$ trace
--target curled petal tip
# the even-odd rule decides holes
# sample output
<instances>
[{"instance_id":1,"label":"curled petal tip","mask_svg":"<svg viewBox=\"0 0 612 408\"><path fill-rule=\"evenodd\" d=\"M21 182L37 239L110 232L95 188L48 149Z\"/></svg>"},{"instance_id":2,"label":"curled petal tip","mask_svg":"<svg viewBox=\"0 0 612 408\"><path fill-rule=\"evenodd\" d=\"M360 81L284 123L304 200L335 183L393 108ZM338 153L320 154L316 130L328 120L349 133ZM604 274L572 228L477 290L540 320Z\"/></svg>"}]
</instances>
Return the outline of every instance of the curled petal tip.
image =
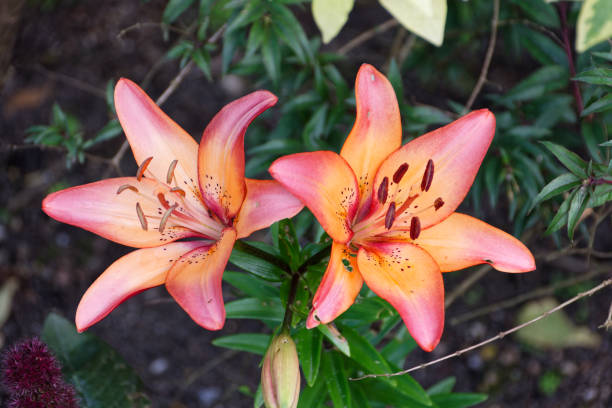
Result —
<instances>
[{"instance_id":1,"label":"curled petal tip","mask_svg":"<svg viewBox=\"0 0 612 408\"><path fill-rule=\"evenodd\" d=\"M320 324L320 322L315 316L315 311L313 308L310 313L307 319L306 324L306 328L308 329L312 329L316 327Z\"/></svg>"}]
</instances>

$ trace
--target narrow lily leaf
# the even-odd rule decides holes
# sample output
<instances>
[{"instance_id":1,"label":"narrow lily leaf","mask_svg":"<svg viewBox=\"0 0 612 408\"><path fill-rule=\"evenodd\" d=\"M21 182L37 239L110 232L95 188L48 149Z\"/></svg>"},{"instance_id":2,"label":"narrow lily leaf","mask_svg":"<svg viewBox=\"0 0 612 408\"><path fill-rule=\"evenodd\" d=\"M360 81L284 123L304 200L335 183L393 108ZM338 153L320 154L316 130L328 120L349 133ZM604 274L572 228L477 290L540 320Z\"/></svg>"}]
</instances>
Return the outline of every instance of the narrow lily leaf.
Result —
<instances>
[{"instance_id":1,"label":"narrow lily leaf","mask_svg":"<svg viewBox=\"0 0 612 408\"><path fill-rule=\"evenodd\" d=\"M484 401L489 397L485 394L469 393L449 393L445 394L440 394L432 395L432 400L438 407L445 408L464 408L471 407Z\"/></svg>"},{"instance_id":2,"label":"narrow lily leaf","mask_svg":"<svg viewBox=\"0 0 612 408\"><path fill-rule=\"evenodd\" d=\"M237 266L258 277L270 281L279 281L282 274L284 273L282 269L268 261L234 247L234 248L230 257L230 262Z\"/></svg>"},{"instance_id":3,"label":"narrow lily leaf","mask_svg":"<svg viewBox=\"0 0 612 408\"><path fill-rule=\"evenodd\" d=\"M587 190L586 186L582 186L577 192L573 198L570 204L568 215L568 235L571 241L573 239L574 231L577 224L586 206L587 202L585 199L587 195Z\"/></svg>"},{"instance_id":4,"label":"narrow lily leaf","mask_svg":"<svg viewBox=\"0 0 612 408\"><path fill-rule=\"evenodd\" d=\"M379 0L382 6L407 29L413 32L436 46L440 46L443 41L447 9L446 0Z\"/></svg>"},{"instance_id":5,"label":"narrow lily leaf","mask_svg":"<svg viewBox=\"0 0 612 408\"><path fill-rule=\"evenodd\" d=\"M320 375L322 376L318 376L313 386L308 386L303 388L300 394L298 404L298 408L317 408L323 405L323 404L327 399L326 380L324 375Z\"/></svg>"},{"instance_id":6,"label":"narrow lily leaf","mask_svg":"<svg viewBox=\"0 0 612 408\"><path fill-rule=\"evenodd\" d=\"M294 337L303 374L309 387L313 387L318 377L320 366L322 347L322 341L323 337L320 331L316 330L309 330L304 328L297 332Z\"/></svg>"},{"instance_id":7,"label":"narrow lily leaf","mask_svg":"<svg viewBox=\"0 0 612 408\"><path fill-rule=\"evenodd\" d=\"M592 46L611 37L612 35L612 3L606 0L585 0L581 8L576 25L576 51L583 52Z\"/></svg>"},{"instance_id":8,"label":"narrow lily leaf","mask_svg":"<svg viewBox=\"0 0 612 408\"><path fill-rule=\"evenodd\" d=\"M90 333L79 334L73 324L59 315L52 313L46 317L41 337L43 341L49 346L62 364L62 370L66 379L74 385L82 400L82 406L89 408L105 408L109 407L124 408L147 407L151 404L143 393L142 383L134 371L125 362L118 353L105 343Z\"/></svg>"},{"instance_id":9,"label":"narrow lily leaf","mask_svg":"<svg viewBox=\"0 0 612 408\"><path fill-rule=\"evenodd\" d=\"M546 141L540 142L545 145L566 168L579 177L586 177L586 171L587 163L576 154L570 151L564 147L560 145Z\"/></svg>"},{"instance_id":10,"label":"narrow lily leaf","mask_svg":"<svg viewBox=\"0 0 612 408\"><path fill-rule=\"evenodd\" d=\"M347 341L336 328L332 323L328 324L321 324L317 326L317 329L320 330L323 335L344 354L348 357L350 357L350 349Z\"/></svg>"},{"instance_id":11,"label":"narrow lily leaf","mask_svg":"<svg viewBox=\"0 0 612 408\"><path fill-rule=\"evenodd\" d=\"M438 394L447 394L452 392L452 390L456 383L456 377L452 376L446 378L442 380L430 387L427 391L428 395L432 396Z\"/></svg>"},{"instance_id":12,"label":"narrow lily leaf","mask_svg":"<svg viewBox=\"0 0 612 408\"><path fill-rule=\"evenodd\" d=\"M570 189L577 186L581 183L581 179L575 175L571 173L566 173L559 176L546 185L535 198L530 208L530 211L538 204L543 201L547 200L552 197Z\"/></svg>"},{"instance_id":13,"label":"narrow lily leaf","mask_svg":"<svg viewBox=\"0 0 612 408\"><path fill-rule=\"evenodd\" d=\"M223 280L239 290L243 293L249 296L261 299L272 298L276 298L280 296L280 293L278 287L274 286L268 281L259 278L250 274L240 272L228 271L226 270L223 275Z\"/></svg>"},{"instance_id":14,"label":"narrow lily leaf","mask_svg":"<svg viewBox=\"0 0 612 408\"><path fill-rule=\"evenodd\" d=\"M599 146L606 147L612 147L612 140L609 140L609 141L599 144Z\"/></svg>"},{"instance_id":15,"label":"narrow lily leaf","mask_svg":"<svg viewBox=\"0 0 612 408\"><path fill-rule=\"evenodd\" d=\"M367 373L379 374L391 372L391 368L387 362L373 346L356 331L347 327L341 326L341 330L349 345L351 352L351 359L364 368ZM390 382L395 383L395 381Z\"/></svg>"},{"instance_id":16,"label":"narrow lily leaf","mask_svg":"<svg viewBox=\"0 0 612 408\"><path fill-rule=\"evenodd\" d=\"M591 156L597 163L601 163L604 161L602 155L602 149L599 148L598 144L605 140L606 136L604 130L604 126L602 122L595 120L583 120L581 124L581 131L587 148Z\"/></svg>"},{"instance_id":17,"label":"narrow lily leaf","mask_svg":"<svg viewBox=\"0 0 612 408\"><path fill-rule=\"evenodd\" d=\"M227 303L225 306L226 314L226 318L243 319L255 319L273 323L280 323L282 320L284 315L284 311L280 302L278 299L273 299L263 300L252 298L246 298Z\"/></svg>"},{"instance_id":18,"label":"narrow lily leaf","mask_svg":"<svg viewBox=\"0 0 612 408\"><path fill-rule=\"evenodd\" d=\"M547 234L557 231L563 227L567 222L567 216L571 200L572 200L577 191L575 191L566 199L565 199L561 206L560 206L545 232Z\"/></svg>"},{"instance_id":19,"label":"narrow lily leaf","mask_svg":"<svg viewBox=\"0 0 612 408\"><path fill-rule=\"evenodd\" d=\"M348 19L348 16L354 5L354 0L313 0L312 5L312 11L315 22L322 34L323 43L329 43L340 31Z\"/></svg>"},{"instance_id":20,"label":"narrow lily leaf","mask_svg":"<svg viewBox=\"0 0 612 408\"><path fill-rule=\"evenodd\" d=\"M170 24L176 20L195 0L170 0L167 5L162 16L162 20L164 24Z\"/></svg>"},{"instance_id":21,"label":"narrow lily leaf","mask_svg":"<svg viewBox=\"0 0 612 408\"><path fill-rule=\"evenodd\" d=\"M589 115L593 113L597 113L605 111L612 109L612 94L607 94L607 95L595 101L586 107L581 113L582 117Z\"/></svg>"},{"instance_id":22,"label":"narrow lily leaf","mask_svg":"<svg viewBox=\"0 0 612 408\"><path fill-rule=\"evenodd\" d=\"M600 67L595 67L581 72L572 79L579 81L584 82L595 85L603 85L612 86L612 69L608 68Z\"/></svg>"},{"instance_id":23,"label":"narrow lily leaf","mask_svg":"<svg viewBox=\"0 0 612 408\"><path fill-rule=\"evenodd\" d=\"M324 373L328 391L334 408L351 408L352 404L348 381L343 365L343 360L340 354L333 352L326 352L323 358Z\"/></svg>"},{"instance_id":24,"label":"narrow lily leaf","mask_svg":"<svg viewBox=\"0 0 612 408\"><path fill-rule=\"evenodd\" d=\"M240 334L230 335L217 338L212 341L213 345L220 347L248 352L260 355L264 355L270 342L270 335L255 333L242 333Z\"/></svg>"}]
</instances>

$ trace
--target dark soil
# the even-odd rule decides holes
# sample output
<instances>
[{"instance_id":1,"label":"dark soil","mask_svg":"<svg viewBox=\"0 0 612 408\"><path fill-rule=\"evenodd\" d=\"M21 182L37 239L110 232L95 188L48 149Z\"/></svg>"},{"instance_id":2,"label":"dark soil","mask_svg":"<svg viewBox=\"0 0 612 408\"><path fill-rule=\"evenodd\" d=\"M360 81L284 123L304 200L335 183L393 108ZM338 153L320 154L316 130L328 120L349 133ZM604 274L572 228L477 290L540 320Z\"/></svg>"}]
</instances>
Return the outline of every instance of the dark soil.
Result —
<instances>
[{"instance_id":1,"label":"dark soil","mask_svg":"<svg viewBox=\"0 0 612 408\"><path fill-rule=\"evenodd\" d=\"M128 77L140 83L168 48L158 27L137 28L118 39L118 32L138 22L160 21L165 1L105 1L103 7L96 1L62 2L51 11L42 11L39 6L25 5L16 29L16 41L0 98L0 141L0 285L10 277L18 277L19 287L8 322L0 329L0 346L6 347L20 339L40 334L45 317L51 310L72 319L81 295L107 265L130 250L84 231L56 222L43 214L39 204L53 186L72 186L94 181L113 169L92 159L67 171L64 153L25 146L26 129L31 125L48 123L53 101L82 120L88 135L96 132L108 119L103 89L110 78ZM211 339L226 334L269 330L254 321L229 320L219 333L209 332L194 324L163 288L156 288L129 299L90 330L114 347L141 376L155 407L252 407L252 400L237 389L245 384L254 392L259 382L259 358L251 354L230 352L211 345ZM601 345L593 349L575 348L545 352L527 349L510 337L463 356L414 373L415 377L425 388L448 376L457 376L457 391L491 393L485 407L612 407L612 347L610 335L597 328L607 316L611 298L609 289L565 309L570 317L602 335ZM453 326L451 317L549 284L555 279L583 274L588 270L582 258L565 258L563 262L543 264L532 274L508 275L492 271L449 309L443 340L433 353L413 352L406 367L417 365L487 338L515 325L516 308L503 310ZM252 88L226 80L210 83L195 69L163 107L165 111L197 139L204 127L221 106ZM176 60L162 63L146 90L152 97L158 97L178 71ZM355 70L364 59L377 64L386 58L374 51L391 42L392 34L387 34L356 53L346 63ZM540 383L547 372L561 378L557 390L546 396ZM122 137L101 145L94 154L111 158L123 141ZM473 270L449 274L445 278L448 294ZM537 238L530 247L536 253L550 249L547 239ZM121 166L127 174L136 170L129 153ZM442 106L447 98L429 95L426 102ZM498 226L510 229L501 216L490 213ZM353 23L366 25L370 15L357 15ZM611 228L609 220L600 241L609 240ZM599 282L599 277L585 283L585 290ZM503 78L503 67L495 66L496 74ZM232 299L232 292L226 287L225 301ZM510 71L506 77L517 77ZM310 18L305 12L300 18Z\"/></svg>"}]
</instances>

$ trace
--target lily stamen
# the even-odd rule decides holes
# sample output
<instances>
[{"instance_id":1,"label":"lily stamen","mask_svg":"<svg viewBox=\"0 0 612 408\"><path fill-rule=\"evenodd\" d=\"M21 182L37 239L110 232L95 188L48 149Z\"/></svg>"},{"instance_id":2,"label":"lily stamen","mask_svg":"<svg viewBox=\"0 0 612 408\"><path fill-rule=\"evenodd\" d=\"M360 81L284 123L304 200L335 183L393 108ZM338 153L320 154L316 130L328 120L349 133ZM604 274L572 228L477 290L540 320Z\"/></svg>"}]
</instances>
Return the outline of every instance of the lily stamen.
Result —
<instances>
[{"instance_id":1,"label":"lily stamen","mask_svg":"<svg viewBox=\"0 0 612 408\"><path fill-rule=\"evenodd\" d=\"M136 205L136 210L138 218L140 222L141 226L143 230L147 231L148 227L147 221L139 202L137 202Z\"/></svg>"},{"instance_id":2,"label":"lily stamen","mask_svg":"<svg viewBox=\"0 0 612 408\"><path fill-rule=\"evenodd\" d=\"M384 205L387 199L388 195L388 177L384 177L380 185L379 186L377 193L377 197L379 202Z\"/></svg>"},{"instance_id":3,"label":"lily stamen","mask_svg":"<svg viewBox=\"0 0 612 408\"><path fill-rule=\"evenodd\" d=\"M129 184L125 184L121 186L120 186L117 191L116 194L118 195L120 194L127 189L129 189L137 193L140 191L135 187Z\"/></svg>"},{"instance_id":4,"label":"lily stamen","mask_svg":"<svg viewBox=\"0 0 612 408\"><path fill-rule=\"evenodd\" d=\"M161 219L160 222L158 229L159 232L162 233L169 218L177 207L178 207L178 204L174 204L166 210Z\"/></svg>"},{"instance_id":5,"label":"lily stamen","mask_svg":"<svg viewBox=\"0 0 612 408\"><path fill-rule=\"evenodd\" d=\"M391 228L395 219L395 202L392 202L389 206L385 218L385 227L388 231Z\"/></svg>"},{"instance_id":6,"label":"lily stamen","mask_svg":"<svg viewBox=\"0 0 612 408\"><path fill-rule=\"evenodd\" d=\"M420 234L421 229L421 225L420 220L418 217L412 217L410 227L410 238L413 240L417 239Z\"/></svg>"},{"instance_id":7,"label":"lily stamen","mask_svg":"<svg viewBox=\"0 0 612 408\"><path fill-rule=\"evenodd\" d=\"M428 191L431 185L433 179L434 171L434 164L432 159L429 159L427 163L426 168L424 172L423 177L421 184L421 190L426 192L427 191Z\"/></svg>"},{"instance_id":8,"label":"lily stamen","mask_svg":"<svg viewBox=\"0 0 612 408\"><path fill-rule=\"evenodd\" d=\"M153 156L146 158L140 165L137 171L137 173L136 177L138 181L141 181L142 177L148 166L153 158Z\"/></svg>"},{"instance_id":9,"label":"lily stamen","mask_svg":"<svg viewBox=\"0 0 612 408\"><path fill-rule=\"evenodd\" d=\"M171 162L167 172L166 179L167 184L170 185L172 182L173 177L174 179L174 171L178 162L178 160L176 159Z\"/></svg>"},{"instance_id":10,"label":"lily stamen","mask_svg":"<svg viewBox=\"0 0 612 408\"><path fill-rule=\"evenodd\" d=\"M409 167L408 163L403 163L396 171L393 176L393 182L397 184L399 183L407 171Z\"/></svg>"},{"instance_id":11,"label":"lily stamen","mask_svg":"<svg viewBox=\"0 0 612 408\"><path fill-rule=\"evenodd\" d=\"M171 193L178 193L183 197L187 196L184 190L178 187L175 187L170 190Z\"/></svg>"}]
</instances>

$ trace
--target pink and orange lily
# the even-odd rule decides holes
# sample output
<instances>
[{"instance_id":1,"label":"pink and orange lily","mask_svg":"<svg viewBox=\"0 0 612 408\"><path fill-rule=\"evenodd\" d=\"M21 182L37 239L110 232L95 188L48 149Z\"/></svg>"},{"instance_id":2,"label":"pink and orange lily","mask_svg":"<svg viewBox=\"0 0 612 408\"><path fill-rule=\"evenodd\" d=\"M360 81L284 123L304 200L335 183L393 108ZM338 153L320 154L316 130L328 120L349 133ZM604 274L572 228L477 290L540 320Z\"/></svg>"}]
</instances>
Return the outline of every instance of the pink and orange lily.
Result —
<instances>
[{"instance_id":1,"label":"pink and orange lily","mask_svg":"<svg viewBox=\"0 0 612 408\"><path fill-rule=\"evenodd\" d=\"M304 202L333 240L329 264L313 300L307 328L330 322L350 307L365 282L371 290L388 301L398 311L412 336L422 349L431 352L440 341L444 322L444 291L442 273L452 271L487 262L496 269L505 272L527 272L535 269L534 258L528 249L514 237L477 219L455 211L466 195L495 133L495 118L489 110L475 111L441 128L426 134L401 147L402 131L399 109L394 91L388 80L371 65L363 65L358 72L355 91L357 106L356 121L339 155L330 151L299 153L279 158L268 169L273 177Z\"/></svg>"},{"instance_id":2,"label":"pink and orange lily","mask_svg":"<svg viewBox=\"0 0 612 408\"><path fill-rule=\"evenodd\" d=\"M224 325L225 313L221 289L222 275L236 239L242 238L281 219L295 216L304 206L276 181L253 180L244 178L244 134L251 121L262 112L276 103L277 97L266 91L253 92L231 103L218 112L204 131L199 147L195 140L173 121L134 83L121 78L115 89L115 104L117 113L139 167L137 176L108 179L56 192L46 197L42 205L43 210L56 220L80 227L118 243L139 249L117 260L89 287L79 304L76 315L77 330L82 331L101 320L127 298L141 291L164 284L171 295L196 323L210 330L218 330Z\"/></svg>"}]
</instances>

